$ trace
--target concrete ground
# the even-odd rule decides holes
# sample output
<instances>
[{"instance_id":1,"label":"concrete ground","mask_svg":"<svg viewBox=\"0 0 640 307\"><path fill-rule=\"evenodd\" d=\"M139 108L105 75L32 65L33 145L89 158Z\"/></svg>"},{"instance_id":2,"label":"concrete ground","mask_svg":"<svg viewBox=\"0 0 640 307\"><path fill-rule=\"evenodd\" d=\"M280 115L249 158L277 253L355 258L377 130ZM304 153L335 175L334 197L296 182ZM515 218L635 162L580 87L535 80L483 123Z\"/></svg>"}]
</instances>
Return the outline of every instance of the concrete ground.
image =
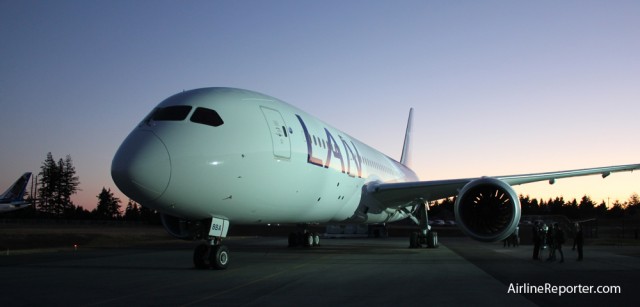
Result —
<instances>
[{"instance_id":1,"label":"concrete ground","mask_svg":"<svg viewBox=\"0 0 640 307\"><path fill-rule=\"evenodd\" d=\"M226 271L194 270L191 260L194 243L180 241L135 247L78 249L46 253L7 255L0 256L0 300L3 306L45 305L88 306L136 305L141 306L329 306L333 305L366 306L449 306L453 305L480 306L513 305L521 306L542 305L637 305L637 296L640 292L640 247L585 246L585 261L575 262L576 254L565 246L565 263L531 260L531 245L503 249L502 243L481 243L465 238L440 238L441 246L437 249L408 249L408 238L366 239L328 239L321 241L321 246L313 248L286 248L286 237L240 237L224 241L231 251L231 265ZM584 286L619 286L622 294L526 294L520 286L546 286L551 287ZM508 293L511 287L518 293Z\"/></svg>"}]
</instances>

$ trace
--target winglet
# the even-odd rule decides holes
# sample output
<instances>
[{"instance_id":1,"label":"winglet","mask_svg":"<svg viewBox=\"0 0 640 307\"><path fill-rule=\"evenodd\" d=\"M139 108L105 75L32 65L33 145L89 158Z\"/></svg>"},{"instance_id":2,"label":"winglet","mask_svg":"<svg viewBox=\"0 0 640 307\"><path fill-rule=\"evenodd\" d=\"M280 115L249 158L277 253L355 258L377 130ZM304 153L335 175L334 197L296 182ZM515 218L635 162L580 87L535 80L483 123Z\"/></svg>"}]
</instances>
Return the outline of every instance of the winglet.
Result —
<instances>
[{"instance_id":1,"label":"winglet","mask_svg":"<svg viewBox=\"0 0 640 307\"><path fill-rule=\"evenodd\" d=\"M411 132L412 122L413 112L413 108L410 108L410 110L407 124L404 142L403 146L402 155L400 161L400 163L408 167L410 166L411 162L411 153L410 155L411 147Z\"/></svg>"},{"instance_id":2,"label":"winglet","mask_svg":"<svg viewBox=\"0 0 640 307\"><path fill-rule=\"evenodd\" d=\"M26 190L27 184L31 176L31 172L25 172L21 177L17 179L15 183L0 196L0 200L5 201L12 201L21 200L24 196Z\"/></svg>"}]
</instances>

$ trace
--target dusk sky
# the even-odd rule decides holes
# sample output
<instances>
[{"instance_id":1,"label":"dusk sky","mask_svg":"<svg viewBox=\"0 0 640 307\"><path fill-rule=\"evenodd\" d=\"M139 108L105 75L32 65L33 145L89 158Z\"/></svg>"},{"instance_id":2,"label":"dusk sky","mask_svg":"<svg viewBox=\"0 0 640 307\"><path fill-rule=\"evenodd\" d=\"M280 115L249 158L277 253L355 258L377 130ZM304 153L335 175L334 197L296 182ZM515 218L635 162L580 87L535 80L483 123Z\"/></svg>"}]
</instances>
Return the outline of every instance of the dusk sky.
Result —
<instances>
[{"instance_id":1,"label":"dusk sky","mask_svg":"<svg viewBox=\"0 0 640 307\"><path fill-rule=\"evenodd\" d=\"M640 163L640 1L144 1L0 1L0 138L3 142L0 160L0 189L5 189L25 171L38 173L48 151L56 160L70 153L82 185L73 203L93 210L102 187L111 188L126 206L127 198L117 190L110 176L111 159L125 137L159 101L182 90L214 86L240 87L277 97L310 113L393 158L399 159L409 107L414 107L413 167L422 180L530 173L635 163ZM633 192L640 192L640 172L614 174L605 180L597 176L515 187L516 192L538 198L561 196L571 199L589 195L596 201L626 201Z\"/></svg>"}]
</instances>

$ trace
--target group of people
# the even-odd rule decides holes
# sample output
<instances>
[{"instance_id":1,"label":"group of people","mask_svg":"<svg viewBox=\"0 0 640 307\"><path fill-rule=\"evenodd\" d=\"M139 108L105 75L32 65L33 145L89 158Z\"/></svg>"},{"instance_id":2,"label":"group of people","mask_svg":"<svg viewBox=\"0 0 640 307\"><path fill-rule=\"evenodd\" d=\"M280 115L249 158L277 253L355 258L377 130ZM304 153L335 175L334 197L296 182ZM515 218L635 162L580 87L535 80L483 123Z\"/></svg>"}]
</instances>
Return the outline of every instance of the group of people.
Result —
<instances>
[{"instance_id":1,"label":"group of people","mask_svg":"<svg viewBox=\"0 0 640 307\"><path fill-rule=\"evenodd\" d=\"M564 255L562 250L562 246L565 241L565 236L564 231L560 228L558 223L554 223L551 228L544 224L541 225L536 221L533 226L533 241L534 245L533 256L533 260L540 260L541 258L540 252L546 245L548 248L548 254L547 261L556 261L556 254L559 253L560 257L560 263L564 262ZM575 225L575 233L573 250L577 245L578 255L578 261L582 261L583 257L583 242L584 244L582 229L578 222Z\"/></svg>"},{"instance_id":2,"label":"group of people","mask_svg":"<svg viewBox=\"0 0 640 307\"><path fill-rule=\"evenodd\" d=\"M513 246L514 247L518 247L520 243L519 231L519 227L516 227L515 231L509 236L503 240L503 247L509 247Z\"/></svg>"}]
</instances>

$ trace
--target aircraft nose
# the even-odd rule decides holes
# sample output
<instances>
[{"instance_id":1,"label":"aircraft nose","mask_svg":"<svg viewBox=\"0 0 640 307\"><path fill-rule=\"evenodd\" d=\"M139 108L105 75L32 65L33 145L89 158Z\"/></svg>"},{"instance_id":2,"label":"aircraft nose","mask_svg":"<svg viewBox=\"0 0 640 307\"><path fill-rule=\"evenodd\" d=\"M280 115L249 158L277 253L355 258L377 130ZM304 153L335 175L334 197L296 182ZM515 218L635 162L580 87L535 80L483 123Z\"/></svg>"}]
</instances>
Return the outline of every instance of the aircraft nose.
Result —
<instances>
[{"instance_id":1,"label":"aircraft nose","mask_svg":"<svg viewBox=\"0 0 640 307\"><path fill-rule=\"evenodd\" d=\"M136 130L127 137L116 153L112 162L111 173L113 179L116 185L125 195L138 202L152 201L160 197L166 189L169 183L171 172L170 156L165 146L159 138L152 131Z\"/></svg>"}]
</instances>

